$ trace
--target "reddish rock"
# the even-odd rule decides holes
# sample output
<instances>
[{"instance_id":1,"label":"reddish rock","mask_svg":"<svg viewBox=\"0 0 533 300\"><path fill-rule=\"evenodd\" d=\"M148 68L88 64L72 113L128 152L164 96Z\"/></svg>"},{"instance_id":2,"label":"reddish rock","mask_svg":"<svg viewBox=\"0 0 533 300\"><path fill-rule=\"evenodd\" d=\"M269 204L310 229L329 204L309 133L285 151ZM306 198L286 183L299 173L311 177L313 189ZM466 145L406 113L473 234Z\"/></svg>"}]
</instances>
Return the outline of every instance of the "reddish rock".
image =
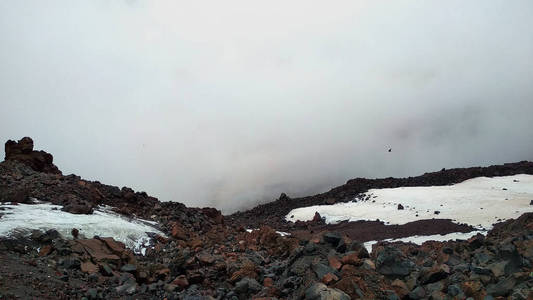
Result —
<instances>
[{"instance_id":1,"label":"reddish rock","mask_svg":"<svg viewBox=\"0 0 533 300\"><path fill-rule=\"evenodd\" d=\"M406 296L409 292L409 289L405 282L399 279L395 279L391 284L391 285L400 298L402 298Z\"/></svg>"},{"instance_id":2,"label":"reddish rock","mask_svg":"<svg viewBox=\"0 0 533 300\"><path fill-rule=\"evenodd\" d=\"M272 278L268 277L267 277L263 280L263 284L265 287L269 287L269 288L274 286L274 282Z\"/></svg>"},{"instance_id":3,"label":"reddish rock","mask_svg":"<svg viewBox=\"0 0 533 300\"><path fill-rule=\"evenodd\" d=\"M341 279L332 286L333 287L341 290L349 295L354 299L360 298L357 294L357 290L360 289L358 282L354 277L344 277ZM368 298L366 299L375 299L372 297ZM366 294L365 294L366 297L371 296Z\"/></svg>"},{"instance_id":4,"label":"reddish rock","mask_svg":"<svg viewBox=\"0 0 533 300\"><path fill-rule=\"evenodd\" d=\"M168 243L169 239L161 235L157 234L155 238L157 241L163 244L164 244Z\"/></svg>"},{"instance_id":5,"label":"reddish rock","mask_svg":"<svg viewBox=\"0 0 533 300\"><path fill-rule=\"evenodd\" d=\"M189 286L189 282L186 276L184 275L179 275L177 278L172 281L172 285L173 284L177 286L182 290L188 287Z\"/></svg>"},{"instance_id":6,"label":"reddish rock","mask_svg":"<svg viewBox=\"0 0 533 300\"><path fill-rule=\"evenodd\" d=\"M96 239L81 239L73 242L82 247L85 252L91 257L92 257L95 262L110 262L117 265L120 264L121 258L112 252L106 245L103 241Z\"/></svg>"},{"instance_id":7,"label":"reddish rock","mask_svg":"<svg viewBox=\"0 0 533 300\"><path fill-rule=\"evenodd\" d=\"M87 273L91 274L96 273L98 272L99 268L99 267L91 262L87 261L89 262L85 262L81 263L81 271Z\"/></svg>"},{"instance_id":8,"label":"reddish rock","mask_svg":"<svg viewBox=\"0 0 533 300\"><path fill-rule=\"evenodd\" d=\"M174 223L173 227L172 225L171 233L172 237L173 237L180 240L187 240L188 237L187 236L186 232L179 223Z\"/></svg>"},{"instance_id":9,"label":"reddish rock","mask_svg":"<svg viewBox=\"0 0 533 300\"><path fill-rule=\"evenodd\" d=\"M116 254L120 254L124 252L126 250L125 245L124 243L117 241L112 238L108 237L104 238L100 238L107 246L112 251Z\"/></svg>"},{"instance_id":10,"label":"reddish rock","mask_svg":"<svg viewBox=\"0 0 533 300\"><path fill-rule=\"evenodd\" d=\"M339 270L342 266L342 264L336 256L332 256L328 257L329 266L337 270Z\"/></svg>"},{"instance_id":11,"label":"reddish rock","mask_svg":"<svg viewBox=\"0 0 533 300\"><path fill-rule=\"evenodd\" d=\"M51 253L53 249L52 245L47 245L43 246L40 250L38 255L42 257L42 256L46 256Z\"/></svg>"},{"instance_id":12,"label":"reddish rock","mask_svg":"<svg viewBox=\"0 0 533 300\"><path fill-rule=\"evenodd\" d=\"M215 259L213 256L207 253L201 253L197 255L197 259L203 264L206 265L210 265L214 263Z\"/></svg>"},{"instance_id":13,"label":"reddish rock","mask_svg":"<svg viewBox=\"0 0 533 300\"><path fill-rule=\"evenodd\" d=\"M327 274L323 276L322 281L324 284L329 285L334 283L338 281L339 279L336 275L331 273L327 273Z\"/></svg>"},{"instance_id":14,"label":"reddish rock","mask_svg":"<svg viewBox=\"0 0 533 300\"><path fill-rule=\"evenodd\" d=\"M356 266L361 265L361 261L358 256L358 253L354 252L349 252L351 253L348 253L344 256L343 256L341 260L342 264L347 264L354 265Z\"/></svg>"},{"instance_id":15,"label":"reddish rock","mask_svg":"<svg viewBox=\"0 0 533 300\"><path fill-rule=\"evenodd\" d=\"M358 269L356 266L349 264L345 264L347 265L343 265L341 269L341 273L342 277L350 276L358 274Z\"/></svg>"},{"instance_id":16,"label":"reddish rock","mask_svg":"<svg viewBox=\"0 0 533 300\"><path fill-rule=\"evenodd\" d=\"M201 248L203 245L203 243L201 239L200 238L196 238L189 242L190 247L194 249L199 248Z\"/></svg>"},{"instance_id":17,"label":"reddish rock","mask_svg":"<svg viewBox=\"0 0 533 300\"><path fill-rule=\"evenodd\" d=\"M251 262L245 262L241 268L238 271L234 272L230 278L230 282L236 282L245 277L249 277L255 279L256 279L258 275L257 272L257 267Z\"/></svg>"},{"instance_id":18,"label":"reddish rock","mask_svg":"<svg viewBox=\"0 0 533 300\"><path fill-rule=\"evenodd\" d=\"M218 210L214 208L206 207L204 208L202 208L202 212L207 216L212 219L217 224L224 224L224 219L222 214L221 211Z\"/></svg>"},{"instance_id":19,"label":"reddish rock","mask_svg":"<svg viewBox=\"0 0 533 300\"><path fill-rule=\"evenodd\" d=\"M323 221L321 215L317 212L316 211L312 220L313 223L319 223Z\"/></svg>"}]
</instances>

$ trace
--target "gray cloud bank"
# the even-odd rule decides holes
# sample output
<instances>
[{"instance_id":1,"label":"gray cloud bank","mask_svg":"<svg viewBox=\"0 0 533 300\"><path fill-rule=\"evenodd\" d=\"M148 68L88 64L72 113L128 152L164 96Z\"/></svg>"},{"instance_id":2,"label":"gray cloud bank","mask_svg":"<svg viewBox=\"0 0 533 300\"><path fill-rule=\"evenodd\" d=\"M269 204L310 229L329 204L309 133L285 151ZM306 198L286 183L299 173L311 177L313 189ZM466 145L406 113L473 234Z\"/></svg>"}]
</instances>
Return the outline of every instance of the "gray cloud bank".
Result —
<instances>
[{"instance_id":1,"label":"gray cloud bank","mask_svg":"<svg viewBox=\"0 0 533 300\"><path fill-rule=\"evenodd\" d=\"M146 191L164 201L177 201L194 206L215 206L227 213L273 199L282 192L295 196L325 191L354 177L408 176L442 168L481 165L533 159L533 1L526 1L210 1L5 1L0 1L0 140L32 136L38 148L52 152L63 173L75 173L90 179Z\"/></svg>"}]
</instances>

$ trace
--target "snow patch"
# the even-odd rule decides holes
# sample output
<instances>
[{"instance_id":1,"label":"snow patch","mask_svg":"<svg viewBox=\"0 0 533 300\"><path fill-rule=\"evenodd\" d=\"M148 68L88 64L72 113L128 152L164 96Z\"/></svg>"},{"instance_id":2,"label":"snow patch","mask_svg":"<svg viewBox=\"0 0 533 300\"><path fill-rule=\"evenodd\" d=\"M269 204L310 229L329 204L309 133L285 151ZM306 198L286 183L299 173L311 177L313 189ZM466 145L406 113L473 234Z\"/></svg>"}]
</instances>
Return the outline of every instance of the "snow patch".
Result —
<instances>
[{"instance_id":1,"label":"snow patch","mask_svg":"<svg viewBox=\"0 0 533 300\"><path fill-rule=\"evenodd\" d=\"M486 235L488 233L485 231L471 231L473 232L463 233L458 232L441 235L414 236L396 239L387 239L383 241L390 242L400 242L413 243L419 245L423 244L424 242L431 241L440 241L445 242L443 241L460 240L466 240L478 234ZM369 254L372 250L372 246L379 241L370 241L363 243Z\"/></svg>"},{"instance_id":2,"label":"snow patch","mask_svg":"<svg viewBox=\"0 0 533 300\"><path fill-rule=\"evenodd\" d=\"M157 223L150 221L134 218L127 218L111 211L109 207L100 207L94 211L93 215L86 215L72 214L67 212L61 211L62 206L39 202L39 204L20 204L16 205L8 204L0 204L0 236L9 236L16 233L28 234L33 230L43 230L56 229L64 238L71 238L71 230L76 227L81 235L90 238L96 235L103 237L112 237L116 240L124 243L127 247L132 249L138 253L145 253L145 247L150 244L151 239L149 233L159 234L165 236L162 232L153 227Z\"/></svg>"},{"instance_id":3,"label":"snow patch","mask_svg":"<svg viewBox=\"0 0 533 300\"><path fill-rule=\"evenodd\" d=\"M276 231L277 234L283 237L288 236L292 235L291 234L287 232ZM246 232L250 233L254 231L255 230L260 230L258 229L246 229L245 228Z\"/></svg>"},{"instance_id":4,"label":"snow patch","mask_svg":"<svg viewBox=\"0 0 533 300\"><path fill-rule=\"evenodd\" d=\"M520 175L497 177L478 177L457 184L446 186L414 187L407 187L369 190L365 196L370 196L369 200L364 201L357 199L353 202L313 206L294 209L286 217L287 221L308 221L313 219L316 211L330 224L346 220L350 221L365 220L378 220L399 225L419 220L436 218L443 219L451 219L456 223L465 223L481 230L488 229L499 220L504 220L517 217L524 213L533 211L533 207L529 204L533 197L533 175ZM398 210L398 204L403 204L404 210Z\"/></svg>"}]
</instances>

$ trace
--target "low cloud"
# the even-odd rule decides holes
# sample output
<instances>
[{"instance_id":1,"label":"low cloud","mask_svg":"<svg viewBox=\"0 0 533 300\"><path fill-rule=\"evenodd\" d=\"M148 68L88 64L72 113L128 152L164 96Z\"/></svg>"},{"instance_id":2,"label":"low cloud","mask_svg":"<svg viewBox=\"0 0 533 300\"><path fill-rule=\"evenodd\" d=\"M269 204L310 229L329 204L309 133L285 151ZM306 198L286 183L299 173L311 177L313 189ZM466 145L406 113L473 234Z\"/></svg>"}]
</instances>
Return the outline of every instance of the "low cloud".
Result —
<instances>
[{"instance_id":1,"label":"low cloud","mask_svg":"<svg viewBox=\"0 0 533 300\"><path fill-rule=\"evenodd\" d=\"M533 136L530 132L533 119L533 3L529 1L448 1L439 3L422 1L342 1L334 3L297 1L186 3L171 1L96 1L85 2L65 1L5 1L0 3L0 138L4 140L32 136L37 147L53 153L57 164L64 172L103 182L143 190L165 201L178 201L194 206L215 206L227 213L273 199L283 192L295 197L321 192L355 177L411 176L443 168L493 164L533 159Z\"/></svg>"}]
</instances>

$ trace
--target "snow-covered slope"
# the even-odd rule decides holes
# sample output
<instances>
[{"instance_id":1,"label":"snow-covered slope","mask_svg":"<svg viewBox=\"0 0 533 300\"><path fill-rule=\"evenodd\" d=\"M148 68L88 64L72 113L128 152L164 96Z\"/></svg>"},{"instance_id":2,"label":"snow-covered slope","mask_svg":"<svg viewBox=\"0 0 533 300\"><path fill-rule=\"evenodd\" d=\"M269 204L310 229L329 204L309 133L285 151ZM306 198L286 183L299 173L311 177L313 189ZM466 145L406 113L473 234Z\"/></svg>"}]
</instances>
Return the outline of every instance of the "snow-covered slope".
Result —
<instances>
[{"instance_id":1,"label":"snow-covered slope","mask_svg":"<svg viewBox=\"0 0 533 300\"><path fill-rule=\"evenodd\" d=\"M17 205L5 204L0 205L0 236L8 236L17 233L28 233L35 229L42 230L55 229L66 238L71 238L71 229L75 228L79 230L80 235L90 238L96 235L103 237L112 237L116 240L123 242L127 247L141 252L144 244L151 240L147 233L148 232L156 233L164 236L164 234L152 226L154 222L138 219L128 219L101 207L89 215L72 214L67 212L61 211L61 206L44 203L37 204L19 204Z\"/></svg>"},{"instance_id":2,"label":"snow-covered slope","mask_svg":"<svg viewBox=\"0 0 533 300\"><path fill-rule=\"evenodd\" d=\"M379 219L390 224L403 224L417 220L434 218L451 219L458 223L465 223L480 228L488 228L499 219L514 218L524 213L533 211L533 207L529 204L533 197L533 175L516 175L510 176L489 178L485 177L474 178L455 185L445 186L417 187L408 187L385 189L373 189L366 193L371 196L370 200L345 203L340 203L333 205L323 205L299 208L293 210L286 216L286 220L293 221L300 220L304 221L311 220L316 212L326 219L326 223L336 223L340 221L373 220ZM404 205L404 210L398 210L398 204Z\"/></svg>"},{"instance_id":3,"label":"snow-covered slope","mask_svg":"<svg viewBox=\"0 0 533 300\"><path fill-rule=\"evenodd\" d=\"M387 223L399 225L418 220L436 218L451 219L455 222L468 224L480 230L490 229L494 223L503 220L517 217L526 212L533 212L533 205L529 205L533 198L533 175L521 175L488 178L484 177L474 178L451 186L409 187L369 190L365 196L370 196L368 200L355 199L351 202L332 205L322 205L299 208L293 210L286 216L286 220L293 221L300 220L304 221L311 220L316 212L326 219L326 223L336 223L341 221L374 220L378 219ZM413 239L414 242L420 242L433 238L427 237ZM403 210L398 209L399 204L403 206Z\"/></svg>"}]
</instances>

